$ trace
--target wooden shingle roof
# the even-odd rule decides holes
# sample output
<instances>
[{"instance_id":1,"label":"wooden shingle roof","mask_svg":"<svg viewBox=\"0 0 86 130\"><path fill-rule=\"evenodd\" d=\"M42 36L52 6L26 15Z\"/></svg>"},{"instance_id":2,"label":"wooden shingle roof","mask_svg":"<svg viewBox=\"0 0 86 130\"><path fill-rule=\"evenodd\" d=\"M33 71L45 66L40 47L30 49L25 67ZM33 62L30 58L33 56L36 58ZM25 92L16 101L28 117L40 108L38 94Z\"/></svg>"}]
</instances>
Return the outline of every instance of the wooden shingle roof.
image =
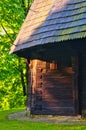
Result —
<instances>
[{"instance_id":1,"label":"wooden shingle roof","mask_svg":"<svg viewBox=\"0 0 86 130\"><path fill-rule=\"evenodd\" d=\"M29 48L34 46L41 45L49 43L57 43L62 41L75 39L82 38L86 37L86 0L34 0L34 1L25 20L17 37L11 49L11 53L15 53L23 49Z\"/></svg>"}]
</instances>

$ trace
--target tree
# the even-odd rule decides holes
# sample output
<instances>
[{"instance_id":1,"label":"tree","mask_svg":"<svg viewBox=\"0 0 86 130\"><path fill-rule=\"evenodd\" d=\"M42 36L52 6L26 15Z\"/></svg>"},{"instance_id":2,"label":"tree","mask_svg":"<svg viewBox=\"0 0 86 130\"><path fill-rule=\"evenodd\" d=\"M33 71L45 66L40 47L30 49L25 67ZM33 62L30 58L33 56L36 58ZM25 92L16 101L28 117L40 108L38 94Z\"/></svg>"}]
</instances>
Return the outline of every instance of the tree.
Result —
<instances>
[{"instance_id":1,"label":"tree","mask_svg":"<svg viewBox=\"0 0 86 130\"><path fill-rule=\"evenodd\" d=\"M0 1L0 37L0 76L0 97L0 108L5 109L6 109L22 105L24 103L24 99L23 94L25 97L26 93L26 84L27 86L25 75L26 77L26 64L25 60L21 58L21 59L15 55L9 55L10 48L18 33L22 23L23 23L24 19L27 14L28 10L30 7L32 0L3 0L5 1Z\"/></svg>"}]
</instances>

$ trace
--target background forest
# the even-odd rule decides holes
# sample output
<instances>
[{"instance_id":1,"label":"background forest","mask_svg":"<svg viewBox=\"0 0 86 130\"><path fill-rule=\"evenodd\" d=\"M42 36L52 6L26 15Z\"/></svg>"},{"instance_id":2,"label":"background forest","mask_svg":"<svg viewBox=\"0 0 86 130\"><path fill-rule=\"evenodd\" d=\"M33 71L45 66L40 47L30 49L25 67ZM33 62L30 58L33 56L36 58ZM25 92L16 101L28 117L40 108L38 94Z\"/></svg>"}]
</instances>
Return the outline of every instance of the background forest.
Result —
<instances>
[{"instance_id":1,"label":"background forest","mask_svg":"<svg viewBox=\"0 0 86 130\"><path fill-rule=\"evenodd\" d=\"M27 73L26 68L27 70L27 65L25 59L17 57L16 55L12 54L11 55L9 54L10 48L12 45L17 35L24 20L26 16L32 2L32 0L0 0L0 109L4 110L17 107L24 107L26 98L27 90Z\"/></svg>"}]
</instances>

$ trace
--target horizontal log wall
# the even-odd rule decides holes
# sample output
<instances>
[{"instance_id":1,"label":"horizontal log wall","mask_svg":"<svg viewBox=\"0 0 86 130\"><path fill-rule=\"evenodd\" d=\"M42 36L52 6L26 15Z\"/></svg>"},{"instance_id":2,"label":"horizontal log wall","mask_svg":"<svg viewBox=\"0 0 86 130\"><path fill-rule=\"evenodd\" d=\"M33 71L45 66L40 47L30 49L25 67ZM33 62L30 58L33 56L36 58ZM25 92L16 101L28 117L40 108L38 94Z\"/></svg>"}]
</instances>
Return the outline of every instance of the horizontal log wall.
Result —
<instances>
[{"instance_id":1,"label":"horizontal log wall","mask_svg":"<svg viewBox=\"0 0 86 130\"><path fill-rule=\"evenodd\" d=\"M74 102L73 97L74 99L73 94L72 77L71 75L62 75L57 69L57 65L54 63L48 63L44 61L37 60L33 60L32 62L31 60L32 72L32 103L31 110L32 114L50 114L67 115L71 115L75 114ZM71 69L69 67L69 69L71 73Z\"/></svg>"}]
</instances>

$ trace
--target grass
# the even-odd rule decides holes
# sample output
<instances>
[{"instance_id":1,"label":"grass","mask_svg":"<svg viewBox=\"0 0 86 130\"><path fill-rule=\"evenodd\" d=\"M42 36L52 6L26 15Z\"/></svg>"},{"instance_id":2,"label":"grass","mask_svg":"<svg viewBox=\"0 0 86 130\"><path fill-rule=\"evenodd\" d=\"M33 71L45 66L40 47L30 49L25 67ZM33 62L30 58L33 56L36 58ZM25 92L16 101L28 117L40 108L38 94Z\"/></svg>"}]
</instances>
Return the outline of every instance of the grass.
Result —
<instances>
[{"instance_id":1,"label":"grass","mask_svg":"<svg viewBox=\"0 0 86 130\"><path fill-rule=\"evenodd\" d=\"M86 125L72 125L68 124L68 125L55 124L41 123L36 123L24 121L10 120L7 119L7 115L11 113L13 113L19 111L21 111L17 109L17 110L2 111L0 111L0 130L86 130Z\"/></svg>"}]
</instances>

